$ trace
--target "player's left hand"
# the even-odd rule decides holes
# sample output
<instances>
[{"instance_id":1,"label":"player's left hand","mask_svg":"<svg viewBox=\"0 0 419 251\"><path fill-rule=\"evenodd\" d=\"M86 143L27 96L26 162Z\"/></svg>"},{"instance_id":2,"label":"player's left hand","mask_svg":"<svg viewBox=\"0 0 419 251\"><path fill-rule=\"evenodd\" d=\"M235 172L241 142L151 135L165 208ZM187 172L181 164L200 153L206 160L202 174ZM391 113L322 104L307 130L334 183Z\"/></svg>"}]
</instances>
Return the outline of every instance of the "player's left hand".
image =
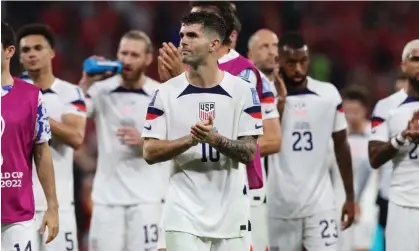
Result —
<instances>
[{"instance_id":1,"label":"player's left hand","mask_svg":"<svg viewBox=\"0 0 419 251\"><path fill-rule=\"evenodd\" d=\"M344 204L342 209L342 213L341 220L342 231L350 227L354 221L355 217L355 202L353 201L349 201L347 200Z\"/></svg>"},{"instance_id":2,"label":"player's left hand","mask_svg":"<svg viewBox=\"0 0 419 251\"><path fill-rule=\"evenodd\" d=\"M174 46L173 43L169 42L170 43L163 43L163 47L159 50L159 59L163 65L169 72L171 76L171 77L175 77L185 72L185 67L183 63L182 64L182 59L180 54L179 49Z\"/></svg>"},{"instance_id":3,"label":"player's left hand","mask_svg":"<svg viewBox=\"0 0 419 251\"><path fill-rule=\"evenodd\" d=\"M210 115L208 120L198 122L197 124L191 127L191 134L193 138L197 140L201 143L209 143L211 142L214 135L213 129L214 123L214 118Z\"/></svg>"},{"instance_id":4,"label":"player's left hand","mask_svg":"<svg viewBox=\"0 0 419 251\"><path fill-rule=\"evenodd\" d=\"M46 244L50 243L53 239L54 240L57 235L59 231L59 223L58 208L51 208L49 206L43 217L40 233L42 236L45 232L46 228L48 228L48 236L46 242Z\"/></svg>"},{"instance_id":5,"label":"player's left hand","mask_svg":"<svg viewBox=\"0 0 419 251\"><path fill-rule=\"evenodd\" d=\"M117 135L121 140L123 144L130 146L140 146L141 144L141 134L136 128L132 127L123 127L119 129L118 128Z\"/></svg>"}]
</instances>

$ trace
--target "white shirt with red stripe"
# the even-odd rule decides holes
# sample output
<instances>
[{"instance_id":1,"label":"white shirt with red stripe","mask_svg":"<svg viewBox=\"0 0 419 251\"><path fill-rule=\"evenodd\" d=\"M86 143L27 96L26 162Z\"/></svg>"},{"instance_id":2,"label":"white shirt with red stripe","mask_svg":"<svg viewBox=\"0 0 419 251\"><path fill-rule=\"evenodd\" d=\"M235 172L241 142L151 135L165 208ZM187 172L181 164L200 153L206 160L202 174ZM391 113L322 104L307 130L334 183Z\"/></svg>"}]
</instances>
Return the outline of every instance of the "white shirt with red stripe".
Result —
<instances>
[{"instance_id":1,"label":"white shirt with red stripe","mask_svg":"<svg viewBox=\"0 0 419 251\"><path fill-rule=\"evenodd\" d=\"M378 101L373 111L371 120L372 130L373 133L376 129L375 128L383 123L387 119L390 114L390 110L398 107L407 97L406 93L403 89L385 98ZM389 195L390 184L392 168L392 163L390 161L381 166L379 170L380 184L379 195L385 199L388 199Z\"/></svg>"},{"instance_id":2,"label":"white shirt with red stripe","mask_svg":"<svg viewBox=\"0 0 419 251\"><path fill-rule=\"evenodd\" d=\"M392 158L391 162L393 169L391 177L389 196L389 200L397 205L414 208L419 208L419 148L418 144L409 143L402 147L398 151L396 155ZM408 124L414 113L419 110L419 99L414 97L405 96L407 97L399 103L396 108L394 108L388 111L388 116L380 124L376 123L375 127L372 130L370 141L377 141L388 142L406 129Z\"/></svg>"},{"instance_id":3,"label":"white shirt with red stripe","mask_svg":"<svg viewBox=\"0 0 419 251\"><path fill-rule=\"evenodd\" d=\"M246 235L249 216L249 208L248 199L243 190L245 181L244 173L239 170L245 168L236 161L223 155L206 143L202 143L192 147L173 159L174 168L170 180L170 186L163 214L163 228L167 231L177 231L210 238L234 238ZM190 134L191 126L206 118L206 114L211 114L215 116L214 125L221 135L234 140L243 136L257 136L263 134L260 103L256 89L247 84L240 78L224 72L224 78L219 85L211 88L200 88L189 84L185 73L171 79L160 87L155 93L149 105L143 131L142 137L164 140L174 140Z\"/></svg>"},{"instance_id":4,"label":"white shirt with red stripe","mask_svg":"<svg viewBox=\"0 0 419 251\"><path fill-rule=\"evenodd\" d=\"M63 115L71 114L85 118L86 116L86 110L85 99L82 90L77 86L63 80L56 78L52 85L49 89L43 91L43 97L48 116L58 122L62 122ZM73 188L74 184L73 173L73 169L74 149L60 141L52 136L50 148L53 160L55 175L57 195L60 207L60 210L73 210L74 195ZM33 168L33 177L35 201L36 211L43 211L47 209L47 202L41 185L37 176L36 168Z\"/></svg>"},{"instance_id":5,"label":"white shirt with red stripe","mask_svg":"<svg viewBox=\"0 0 419 251\"><path fill-rule=\"evenodd\" d=\"M289 93L287 98L282 121L282 145L281 152L277 154L269 170L267 196L269 217L290 219L306 217L322 211L330 210L335 208L334 193L329 175L330 163L329 154L331 137L334 132L338 132L346 129L347 125L342 106L342 98L334 85L316 80L309 77L306 89L295 93Z\"/></svg>"}]
</instances>

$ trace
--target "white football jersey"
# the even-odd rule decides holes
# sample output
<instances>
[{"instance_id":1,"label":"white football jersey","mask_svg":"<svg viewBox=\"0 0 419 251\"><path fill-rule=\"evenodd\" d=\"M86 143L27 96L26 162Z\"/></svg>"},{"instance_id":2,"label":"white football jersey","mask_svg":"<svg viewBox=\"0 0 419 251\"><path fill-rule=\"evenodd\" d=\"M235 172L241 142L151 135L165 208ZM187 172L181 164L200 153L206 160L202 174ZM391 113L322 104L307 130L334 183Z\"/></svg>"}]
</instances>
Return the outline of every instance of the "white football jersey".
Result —
<instances>
[{"instance_id":1,"label":"white football jersey","mask_svg":"<svg viewBox=\"0 0 419 251\"><path fill-rule=\"evenodd\" d=\"M330 165L329 146L332 133L341 131L346 129L346 122L342 108L342 99L336 87L329 83L322 82L308 77L307 88L296 93L289 93L287 98L282 121L282 149L278 154L279 166L270 167L268 178L268 211L270 216L276 218L303 218L319 212L334 209L334 194L329 173Z\"/></svg>"},{"instance_id":2,"label":"white football jersey","mask_svg":"<svg viewBox=\"0 0 419 251\"><path fill-rule=\"evenodd\" d=\"M242 236L246 233L249 216L249 203L244 190L245 179L244 172L239 171L239 163L221 154L207 144L198 144L173 159L174 168L170 181L170 186L163 214L163 228L167 231L177 231L190 233L194 235L216 238L232 238ZM262 127L260 102L255 88L245 84L243 80L224 71L224 77L220 84L211 88L200 88L189 84L185 72L163 84L155 93L148 109L146 122L142 136L164 140L173 140L190 135L191 126L202 120L206 120L210 114L215 117L214 124L219 134L234 140L242 136L257 136L263 134Z\"/></svg>"},{"instance_id":3,"label":"white football jersey","mask_svg":"<svg viewBox=\"0 0 419 251\"><path fill-rule=\"evenodd\" d=\"M390 201L398 205L402 206L419 208L419 148L417 144L411 144L401 148L392 160L393 168L391 179L389 197ZM415 111L419 110L419 98L408 97L403 101L401 102L397 108L390 110L387 119L380 124L375 126L372 130L370 141L379 141L388 142L392 138L396 136L404 130L405 130Z\"/></svg>"},{"instance_id":4,"label":"white football jersey","mask_svg":"<svg viewBox=\"0 0 419 251\"><path fill-rule=\"evenodd\" d=\"M146 79L142 89L129 90L120 85L121 81L120 76L118 75L108 79L94 83L87 92L87 103L88 115L95 119L98 144L98 158L97 169L94 180L92 196L93 202L106 205L130 205L142 203L153 203L160 202L163 198L167 190L169 172L163 165L166 163L159 164L162 166L149 166L142 157L142 151L135 147L131 147L123 144L116 134L119 128L126 126L130 127L134 127L141 133L144 124L144 120L148 105L152 94L157 88L159 84L149 78Z\"/></svg>"},{"instance_id":5,"label":"white football jersey","mask_svg":"<svg viewBox=\"0 0 419 251\"><path fill-rule=\"evenodd\" d=\"M372 129L382 123L387 119L389 115L389 111L393 109L398 107L407 97L406 93L403 89L399 91L377 102L377 103L373 111L371 120L372 124ZM380 167L379 171L380 175L380 190L379 192L381 197L388 199L389 195L390 181L391 179L392 165L391 161L387 162L387 163Z\"/></svg>"},{"instance_id":6,"label":"white football jersey","mask_svg":"<svg viewBox=\"0 0 419 251\"><path fill-rule=\"evenodd\" d=\"M85 99L82 90L77 86L57 78L49 89L42 91L45 106L49 117L59 122L62 122L62 117L68 114L72 114L86 118L86 110ZM74 149L52 136L50 148L52 154L55 176L57 197L60 205L60 210L68 210L73 209L74 197L74 188L73 169ZM34 193L36 210L39 211L43 211L47 209L47 202L34 165L33 172Z\"/></svg>"}]
</instances>

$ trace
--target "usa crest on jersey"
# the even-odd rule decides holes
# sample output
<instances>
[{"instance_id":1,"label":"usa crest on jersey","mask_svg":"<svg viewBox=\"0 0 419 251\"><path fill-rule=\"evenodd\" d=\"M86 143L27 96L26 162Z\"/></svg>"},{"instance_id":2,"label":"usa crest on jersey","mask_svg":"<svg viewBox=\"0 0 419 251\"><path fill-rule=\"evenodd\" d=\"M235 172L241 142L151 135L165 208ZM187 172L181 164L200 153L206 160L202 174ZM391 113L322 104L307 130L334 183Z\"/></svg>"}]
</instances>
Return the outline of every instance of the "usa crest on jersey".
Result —
<instances>
[{"instance_id":1,"label":"usa crest on jersey","mask_svg":"<svg viewBox=\"0 0 419 251\"><path fill-rule=\"evenodd\" d=\"M215 102L200 102L199 105L199 118L201 121L208 120L208 119L210 115L214 118L215 118Z\"/></svg>"}]
</instances>

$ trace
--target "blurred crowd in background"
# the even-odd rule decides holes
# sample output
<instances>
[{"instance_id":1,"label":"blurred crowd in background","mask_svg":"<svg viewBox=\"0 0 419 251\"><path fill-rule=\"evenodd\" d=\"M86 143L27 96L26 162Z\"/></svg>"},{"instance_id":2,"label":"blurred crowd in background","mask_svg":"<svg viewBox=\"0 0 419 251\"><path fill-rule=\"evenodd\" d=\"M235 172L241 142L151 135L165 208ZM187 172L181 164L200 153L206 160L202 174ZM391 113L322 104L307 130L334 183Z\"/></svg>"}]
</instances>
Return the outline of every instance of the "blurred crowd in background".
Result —
<instances>
[{"instance_id":1,"label":"blurred crowd in background","mask_svg":"<svg viewBox=\"0 0 419 251\"><path fill-rule=\"evenodd\" d=\"M319 80L330 81L339 88L352 84L364 85L370 92L372 100L378 100L393 92L401 58L401 51L406 43L419 35L417 16L419 12L419 2L259 2L235 2L242 27L236 47L236 50L246 56L248 39L257 29L266 28L276 32L279 36L285 31L300 30L311 48L311 75ZM129 30L136 29L144 31L152 38L155 48L159 48L162 42L172 42L177 45L179 41L178 35L180 18L190 10L188 2L170 2L154 1L124 2L120 1L104 2L80 2L76 1L60 2L22 2L1 1L2 19L10 23L16 30L23 25L36 22L49 25L56 34L56 55L53 61L55 76L76 84L81 77L83 60L92 55L99 55L114 59L120 37ZM75 184L76 208L79 230L80 243L84 243L85 236L88 231L91 208L90 196L93 177L96 165L96 138L94 124L89 121L84 146L76 152ZM146 74L159 81L155 60ZM18 76L22 70L15 56L11 72Z\"/></svg>"}]
</instances>

